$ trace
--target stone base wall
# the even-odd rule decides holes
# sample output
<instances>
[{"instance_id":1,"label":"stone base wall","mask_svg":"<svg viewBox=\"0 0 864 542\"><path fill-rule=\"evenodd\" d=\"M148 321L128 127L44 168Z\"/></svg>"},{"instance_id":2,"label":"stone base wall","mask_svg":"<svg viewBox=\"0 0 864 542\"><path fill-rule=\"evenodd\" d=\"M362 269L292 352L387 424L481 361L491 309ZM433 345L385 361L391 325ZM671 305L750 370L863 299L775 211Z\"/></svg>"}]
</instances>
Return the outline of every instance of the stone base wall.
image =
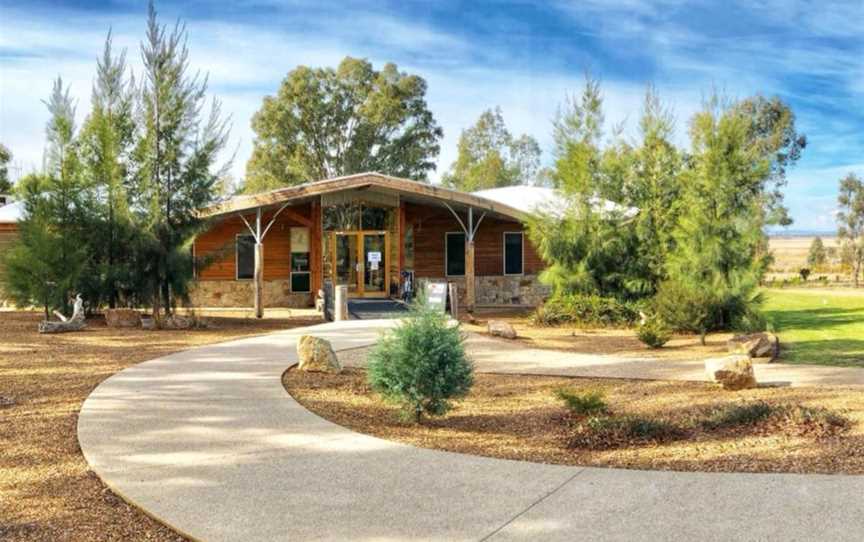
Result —
<instances>
[{"instance_id":1,"label":"stone base wall","mask_svg":"<svg viewBox=\"0 0 864 542\"><path fill-rule=\"evenodd\" d=\"M515 305L538 306L551 294L551 288L539 282L537 275L525 275L523 276L483 276L475 277L475 301L477 305ZM426 283L442 281L456 283L461 305L465 303L465 277L452 277L439 279L417 278L417 291L422 290Z\"/></svg>"},{"instance_id":2,"label":"stone base wall","mask_svg":"<svg viewBox=\"0 0 864 542\"><path fill-rule=\"evenodd\" d=\"M253 281L212 280L195 281L190 293L190 303L196 307L223 307L227 308L250 307L254 305ZM303 308L313 306L313 293L295 293L290 291L290 282L286 280L264 280L263 303L265 308Z\"/></svg>"}]
</instances>

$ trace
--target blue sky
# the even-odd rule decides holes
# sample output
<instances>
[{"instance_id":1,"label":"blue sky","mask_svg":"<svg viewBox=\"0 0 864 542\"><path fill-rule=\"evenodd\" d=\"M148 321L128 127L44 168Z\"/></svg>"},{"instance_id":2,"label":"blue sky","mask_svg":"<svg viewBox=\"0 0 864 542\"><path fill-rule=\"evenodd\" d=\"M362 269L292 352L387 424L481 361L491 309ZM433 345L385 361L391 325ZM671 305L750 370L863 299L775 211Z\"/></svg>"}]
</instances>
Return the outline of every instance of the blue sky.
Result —
<instances>
[{"instance_id":1,"label":"blue sky","mask_svg":"<svg viewBox=\"0 0 864 542\"><path fill-rule=\"evenodd\" d=\"M864 2L821 3L787 0L692 2L673 0L643 1L453 2L449 1L353 2L238 0L228 3L194 0L156 4L165 23L181 16L188 24L193 67L209 73L212 93L232 116L231 151L237 151L232 173L241 179L251 148L250 118L265 95L274 93L285 74L297 65L333 66L346 55L370 58L377 67L388 61L428 79L428 103L445 132L436 179L453 162L458 135L486 108L500 104L512 132L534 135L544 149L544 161L550 161L551 119L567 93L578 92L586 68L603 81L609 126L622 122L632 132L646 85L652 82L676 112L678 143L686 144L687 120L714 88L735 99L755 93L778 95L792 105L810 143L800 163L791 173L786 195L797 229L833 230L837 180L848 171L864 172ZM139 67L137 46L143 36L146 8L145 1L67 2L0 0L0 140L14 151L16 171L28 172L40 165L47 115L41 100L49 93L52 79L61 74L78 100L79 121L87 112L95 62L109 27L113 27L116 45L128 48L132 69Z\"/></svg>"}]
</instances>

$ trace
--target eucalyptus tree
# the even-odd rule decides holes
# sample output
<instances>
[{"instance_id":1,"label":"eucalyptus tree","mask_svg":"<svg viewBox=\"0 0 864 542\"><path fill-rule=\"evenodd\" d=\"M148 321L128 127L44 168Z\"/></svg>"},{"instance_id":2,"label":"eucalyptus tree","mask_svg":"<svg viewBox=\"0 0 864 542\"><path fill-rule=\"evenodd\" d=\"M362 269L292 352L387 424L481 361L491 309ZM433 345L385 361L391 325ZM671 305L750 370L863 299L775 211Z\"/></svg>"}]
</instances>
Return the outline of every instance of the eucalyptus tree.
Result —
<instances>
[{"instance_id":1,"label":"eucalyptus tree","mask_svg":"<svg viewBox=\"0 0 864 542\"><path fill-rule=\"evenodd\" d=\"M864 181L854 173L850 173L841 180L839 186L837 219L838 223L838 238L841 243L842 251L852 270L855 287L859 287L859 277L864 259Z\"/></svg>"},{"instance_id":2,"label":"eucalyptus tree","mask_svg":"<svg viewBox=\"0 0 864 542\"><path fill-rule=\"evenodd\" d=\"M468 192L484 189L515 185L536 183L540 165L541 150L536 140L527 134L515 138L506 127L500 107L483 111L475 124L462 132L459 139L457 158L442 180L445 186Z\"/></svg>"},{"instance_id":3,"label":"eucalyptus tree","mask_svg":"<svg viewBox=\"0 0 864 542\"><path fill-rule=\"evenodd\" d=\"M246 169L245 191L254 192L321 179L368 171L375 171L423 181L434 168L443 134L426 103L427 82L419 76L400 72L395 64L388 63L378 72L368 60L346 57L336 69L300 66L291 71L283 81L276 95L266 97L251 122L255 135L253 152Z\"/></svg>"}]
</instances>

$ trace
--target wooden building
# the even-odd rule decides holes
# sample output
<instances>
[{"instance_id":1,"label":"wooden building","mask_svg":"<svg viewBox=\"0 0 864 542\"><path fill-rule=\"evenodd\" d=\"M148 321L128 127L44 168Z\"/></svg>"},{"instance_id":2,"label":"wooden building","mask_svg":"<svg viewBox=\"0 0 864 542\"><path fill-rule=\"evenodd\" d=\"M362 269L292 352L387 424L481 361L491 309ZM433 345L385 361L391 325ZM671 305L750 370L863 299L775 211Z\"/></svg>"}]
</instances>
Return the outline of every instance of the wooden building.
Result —
<instances>
[{"instance_id":1,"label":"wooden building","mask_svg":"<svg viewBox=\"0 0 864 542\"><path fill-rule=\"evenodd\" d=\"M409 279L416 289L433 280L458 283L462 303L469 308L478 305L537 305L549 292L536 279L543 266L524 230L526 210L496 200L494 190L473 195L376 173L365 173L289 187L257 195L235 197L206 211L212 226L193 243L197 266L192 301L195 306L247 307L254 304L260 314L264 307L290 307L311 306L326 279L348 287L350 297L398 297ZM517 187L526 191L549 189Z\"/></svg>"}]
</instances>

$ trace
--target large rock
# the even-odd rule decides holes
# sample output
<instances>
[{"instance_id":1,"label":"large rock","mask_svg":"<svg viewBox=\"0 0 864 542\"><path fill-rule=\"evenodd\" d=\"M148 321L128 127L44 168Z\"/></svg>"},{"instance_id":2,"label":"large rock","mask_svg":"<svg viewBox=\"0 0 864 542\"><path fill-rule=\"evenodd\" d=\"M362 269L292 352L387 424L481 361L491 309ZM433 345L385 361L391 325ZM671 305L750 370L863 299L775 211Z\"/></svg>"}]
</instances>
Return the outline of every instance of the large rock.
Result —
<instances>
[{"instance_id":1,"label":"large rock","mask_svg":"<svg viewBox=\"0 0 864 542\"><path fill-rule=\"evenodd\" d=\"M487 327L488 332L492 335L508 339L516 339L517 334L513 326L506 322L500 321L492 320L488 322Z\"/></svg>"},{"instance_id":2,"label":"large rock","mask_svg":"<svg viewBox=\"0 0 864 542\"><path fill-rule=\"evenodd\" d=\"M308 371L338 373L342 371L342 367L334 352L330 343L324 339L310 335L302 335L297 344L297 350L299 361L299 370Z\"/></svg>"},{"instance_id":3,"label":"large rock","mask_svg":"<svg viewBox=\"0 0 864 542\"><path fill-rule=\"evenodd\" d=\"M706 359L705 362L705 369L709 380L719 383L725 390L738 390L756 387L757 383L755 377L752 362L748 355L740 354L736 354L723 357Z\"/></svg>"},{"instance_id":4,"label":"large rock","mask_svg":"<svg viewBox=\"0 0 864 542\"><path fill-rule=\"evenodd\" d=\"M775 334L764 333L758 333L741 335L737 335L727 341L727 351L736 354L744 354L751 358L766 358L770 360L776 359L779 354L779 340Z\"/></svg>"},{"instance_id":5,"label":"large rock","mask_svg":"<svg viewBox=\"0 0 864 542\"><path fill-rule=\"evenodd\" d=\"M133 309L124 309L107 309L105 312L105 318L107 326L113 328L129 328L141 326L141 317L139 312Z\"/></svg>"}]
</instances>

